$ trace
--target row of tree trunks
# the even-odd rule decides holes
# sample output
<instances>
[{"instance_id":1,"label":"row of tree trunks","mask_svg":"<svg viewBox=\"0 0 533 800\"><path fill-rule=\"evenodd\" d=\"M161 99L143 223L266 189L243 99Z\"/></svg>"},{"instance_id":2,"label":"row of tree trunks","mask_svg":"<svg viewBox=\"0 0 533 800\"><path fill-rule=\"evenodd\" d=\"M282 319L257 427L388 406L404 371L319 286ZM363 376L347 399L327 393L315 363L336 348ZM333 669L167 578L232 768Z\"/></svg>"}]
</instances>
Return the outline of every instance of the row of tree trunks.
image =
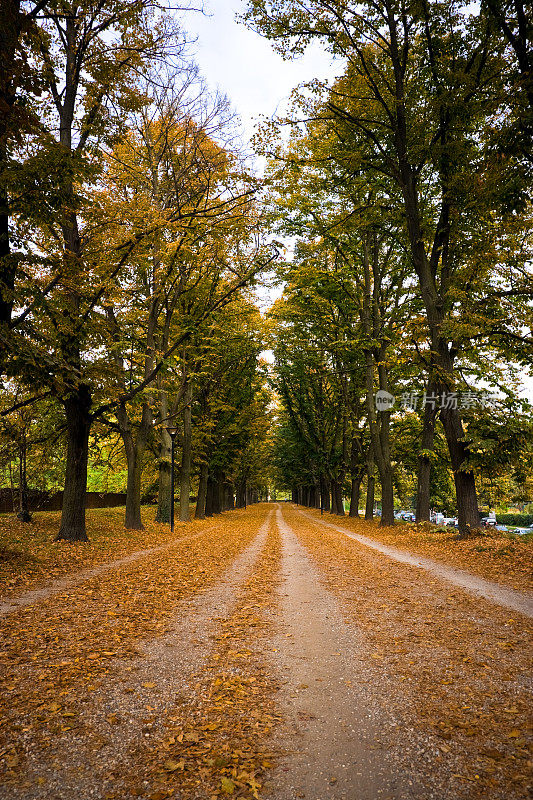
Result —
<instances>
[{"instance_id":1,"label":"row of tree trunks","mask_svg":"<svg viewBox=\"0 0 533 800\"><path fill-rule=\"evenodd\" d=\"M390 409L377 410L374 397L375 381L375 370L377 374L379 390L388 393L389 389L386 356L388 339L382 335L384 311L381 306L383 266L380 262L380 244L375 230L362 237L364 276L364 287L362 321L368 343L380 342L365 347L365 364L366 410L373 454L380 478L382 501L381 526L394 526L394 510L393 479L390 446Z\"/></svg>"},{"instance_id":2,"label":"row of tree trunks","mask_svg":"<svg viewBox=\"0 0 533 800\"><path fill-rule=\"evenodd\" d=\"M438 391L452 391L456 385L458 376L454 361L453 346L442 333L446 320L446 296L449 289L447 278L450 272L446 263L449 251L450 231L450 217L453 211L449 204L449 159L443 158L439 166L442 192L439 222L435 229L430 255L426 249L423 216L419 199L417 170L409 161L407 113L405 103L404 75L401 70L401 59L397 39L391 39L397 96L397 126L395 139L399 170L399 184L402 192L412 261L418 277L421 297L424 305L431 344L431 366L439 375ZM469 453L460 411L451 409L441 409L440 417L445 431L455 482L460 535L468 535L470 529L479 527L480 519L474 473L467 467ZM445 126L441 133L443 142L447 141L449 133ZM436 278L441 259L440 283ZM396 23L391 15L391 32Z\"/></svg>"},{"instance_id":3,"label":"row of tree trunks","mask_svg":"<svg viewBox=\"0 0 533 800\"><path fill-rule=\"evenodd\" d=\"M223 473L217 470L210 471L207 463L203 462L200 466L199 483L195 518L201 519L236 508L244 507L248 504L257 501L246 489L245 485L239 485L236 493L233 483L225 477Z\"/></svg>"},{"instance_id":4,"label":"row of tree trunks","mask_svg":"<svg viewBox=\"0 0 533 800\"><path fill-rule=\"evenodd\" d=\"M320 509L341 516L345 515L342 483L340 481L330 480L322 477L317 484L294 486L291 490L291 498L293 503L306 507Z\"/></svg>"}]
</instances>

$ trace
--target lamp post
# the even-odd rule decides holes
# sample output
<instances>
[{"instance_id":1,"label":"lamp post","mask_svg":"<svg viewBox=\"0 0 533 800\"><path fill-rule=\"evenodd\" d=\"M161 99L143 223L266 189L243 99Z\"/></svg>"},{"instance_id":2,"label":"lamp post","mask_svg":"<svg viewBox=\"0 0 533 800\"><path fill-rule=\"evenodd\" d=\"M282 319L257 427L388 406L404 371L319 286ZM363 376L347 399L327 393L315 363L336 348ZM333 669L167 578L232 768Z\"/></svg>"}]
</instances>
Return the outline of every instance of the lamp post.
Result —
<instances>
[{"instance_id":1,"label":"lamp post","mask_svg":"<svg viewBox=\"0 0 533 800\"><path fill-rule=\"evenodd\" d=\"M167 426L167 431L171 438L171 495L170 518L171 533L175 532L174 531L174 443L176 434L178 429L174 426Z\"/></svg>"}]
</instances>

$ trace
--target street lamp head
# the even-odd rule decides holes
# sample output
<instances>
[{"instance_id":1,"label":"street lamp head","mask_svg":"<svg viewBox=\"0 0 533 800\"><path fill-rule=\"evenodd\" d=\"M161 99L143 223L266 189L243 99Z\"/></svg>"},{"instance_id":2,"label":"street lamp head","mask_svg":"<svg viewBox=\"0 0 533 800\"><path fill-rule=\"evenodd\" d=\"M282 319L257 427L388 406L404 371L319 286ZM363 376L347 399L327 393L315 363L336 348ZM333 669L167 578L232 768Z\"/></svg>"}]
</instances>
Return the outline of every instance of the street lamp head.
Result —
<instances>
[{"instance_id":1,"label":"street lamp head","mask_svg":"<svg viewBox=\"0 0 533 800\"><path fill-rule=\"evenodd\" d=\"M173 439L176 434L178 430L179 429L175 426L169 425L171 426L167 426L166 429L169 435L170 435Z\"/></svg>"}]
</instances>

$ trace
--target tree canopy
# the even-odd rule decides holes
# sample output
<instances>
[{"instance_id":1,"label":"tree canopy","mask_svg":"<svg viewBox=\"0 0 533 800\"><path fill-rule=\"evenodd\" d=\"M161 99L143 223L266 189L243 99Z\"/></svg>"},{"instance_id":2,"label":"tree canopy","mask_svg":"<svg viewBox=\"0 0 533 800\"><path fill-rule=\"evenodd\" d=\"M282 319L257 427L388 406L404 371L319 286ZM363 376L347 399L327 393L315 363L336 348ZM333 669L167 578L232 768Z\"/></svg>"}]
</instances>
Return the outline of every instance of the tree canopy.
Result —
<instances>
[{"instance_id":1,"label":"tree canopy","mask_svg":"<svg viewBox=\"0 0 533 800\"><path fill-rule=\"evenodd\" d=\"M208 90L187 50L187 35L170 9L149 2L125 2L5 4L7 36L0 43L0 332L2 381L2 463L13 479L9 442L15 442L22 508L28 481L35 482L37 457L45 459L49 484L65 489L59 538L84 541L86 481L115 472L126 493L125 527L141 527L141 501L157 498L157 519L170 521L172 452L179 472L180 519L189 519L191 495L199 518L285 488L295 500L340 514L358 515L363 485L367 519L379 511L382 525L393 525L395 503L415 507L418 520L429 520L431 506L456 507L462 536L479 527L480 505L531 501L531 410L521 394L520 379L532 362L531 190L532 78L526 5L489 0L474 8L457 3L386 0L354 6L335 0L250 0L243 19L290 59L318 39L339 62L339 76L329 84L311 79L294 93L289 113L262 126L254 144L268 166L260 180L236 144L236 120L227 99ZM259 311L254 291L269 269L284 291L265 316Z\"/></svg>"}]
</instances>

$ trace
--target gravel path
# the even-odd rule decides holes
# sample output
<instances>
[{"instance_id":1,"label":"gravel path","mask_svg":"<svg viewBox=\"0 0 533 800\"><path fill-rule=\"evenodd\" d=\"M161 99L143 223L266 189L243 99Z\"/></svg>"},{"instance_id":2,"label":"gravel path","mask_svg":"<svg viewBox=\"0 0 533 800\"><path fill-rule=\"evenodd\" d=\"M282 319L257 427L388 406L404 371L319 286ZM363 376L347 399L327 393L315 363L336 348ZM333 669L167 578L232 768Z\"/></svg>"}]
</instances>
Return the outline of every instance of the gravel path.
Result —
<instances>
[{"instance_id":1,"label":"gravel path","mask_svg":"<svg viewBox=\"0 0 533 800\"><path fill-rule=\"evenodd\" d=\"M362 671L366 671L358 655L358 631L352 626L347 626L334 596L321 585L319 574L278 508L276 520L283 538L282 581L280 597L281 633L276 639L274 657L277 668L283 676L282 703L289 720L289 727L279 741L290 753L278 769L267 796L272 800L291 800L295 798L343 800L377 800L381 798L406 798L422 796L413 786L409 787L406 777L396 774L381 748L381 710L376 707L372 693L365 690L360 681Z\"/></svg>"},{"instance_id":2,"label":"gravel path","mask_svg":"<svg viewBox=\"0 0 533 800\"><path fill-rule=\"evenodd\" d=\"M506 588L496 583L488 581L461 570L445 566L430 559L420 556L383 544L363 535L353 533L345 528L332 524L300 510L301 515L312 520L314 524L319 524L342 534L358 542L363 545L381 553L396 561L422 569L467 591L499 605L519 612L533 618L533 598L528 594Z\"/></svg>"},{"instance_id":3,"label":"gravel path","mask_svg":"<svg viewBox=\"0 0 533 800\"><path fill-rule=\"evenodd\" d=\"M29 742L25 786L0 788L0 798L7 800L64 800L115 797L120 776L127 775L131 751L142 747L144 741L162 734L167 709L179 702L186 703L194 690L189 681L208 656L220 620L229 614L240 587L249 574L266 540L272 515L270 511L252 542L235 560L219 582L180 604L166 634L139 646L143 656L132 661L117 660L109 663L113 681L103 685L86 706L80 708L80 734L60 737L52 753L48 751L44 762L39 750L33 753Z\"/></svg>"}]
</instances>

